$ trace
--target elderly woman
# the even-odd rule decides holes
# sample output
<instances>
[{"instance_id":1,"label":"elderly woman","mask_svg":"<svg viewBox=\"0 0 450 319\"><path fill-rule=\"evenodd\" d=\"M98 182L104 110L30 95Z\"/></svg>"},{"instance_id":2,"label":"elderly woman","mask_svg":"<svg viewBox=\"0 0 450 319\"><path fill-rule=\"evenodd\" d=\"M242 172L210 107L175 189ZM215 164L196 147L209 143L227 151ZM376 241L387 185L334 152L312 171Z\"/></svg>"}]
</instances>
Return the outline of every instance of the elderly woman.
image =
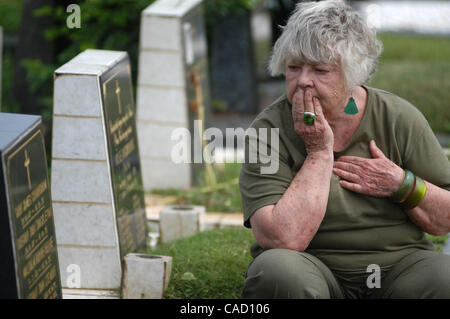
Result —
<instances>
[{"instance_id":1,"label":"elderly woman","mask_svg":"<svg viewBox=\"0 0 450 319\"><path fill-rule=\"evenodd\" d=\"M286 81L286 93L263 111L252 124L253 129L279 129L279 143L267 145L278 155L278 171L274 174L261 173L265 161L246 162L241 172L240 183L244 214L244 226L252 228L256 240L251 249L253 260L248 269L242 296L250 298L450 298L450 256L435 252L423 232L442 236L450 231L450 165L425 118L414 106L394 94L364 85L374 73L382 47L375 33L361 16L342 1L299 3L274 47L269 67L272 75L284 74Z\"/></svg>"}]
</instances>

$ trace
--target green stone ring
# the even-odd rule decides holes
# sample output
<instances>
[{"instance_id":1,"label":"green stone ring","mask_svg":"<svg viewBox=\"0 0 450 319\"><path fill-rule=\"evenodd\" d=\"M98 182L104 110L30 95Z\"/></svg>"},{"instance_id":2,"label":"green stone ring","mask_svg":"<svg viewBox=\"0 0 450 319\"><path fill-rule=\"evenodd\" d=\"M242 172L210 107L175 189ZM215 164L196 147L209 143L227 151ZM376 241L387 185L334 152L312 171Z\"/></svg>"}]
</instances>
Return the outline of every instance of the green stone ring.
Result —
<instances>
[{"instance_id":1,"label":"green stone ring","mask_svg":"<svg viewBox=\"0 0 450 319\"><path fill-rule=\"evenodd\" d=\"M306 125L313 125L315 120L316 115L314 113L310 112L304 112L303 120Z\"/></svg>"}]
</instances>

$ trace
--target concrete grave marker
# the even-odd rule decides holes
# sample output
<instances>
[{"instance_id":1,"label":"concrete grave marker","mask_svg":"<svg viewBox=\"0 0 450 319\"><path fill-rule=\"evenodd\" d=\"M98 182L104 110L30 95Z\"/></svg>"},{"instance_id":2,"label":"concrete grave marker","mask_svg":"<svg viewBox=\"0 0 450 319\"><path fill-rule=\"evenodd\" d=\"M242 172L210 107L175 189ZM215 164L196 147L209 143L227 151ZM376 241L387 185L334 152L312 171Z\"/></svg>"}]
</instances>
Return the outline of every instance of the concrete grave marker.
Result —
<instances>
[{"instance_id":1,"label":"concrete grave marker","mask_svg":"<svg viewBox=\"0 0 450 319\"><path fill-rule=\"evenodd\" d=\"M205 206L185 205L170 205L164 207L160 214L160 235L161 243L165 243L197 234L202 230L202 224L205 213Z\"/></svg>"},{"instance_id":2,"label":"concrete grave marker","mask_svg":"<svg viewBox=\"0 0 450 319\"><path fill-rule=\"evenodd\" d=\"M122 290L123 297L127 299L159 299L163 298L165 290L167 289L170 278L172 266L172 257L168 256L148 255L129 253L124 259L125 267L123 279Z\"/></svg>"},{"instance_id":3,"label":"concrete grave marker","mask_svg":"<svg viewBox=\"0 0 450 319\"><path fill-rule=\"evenodd\" d=\"M128 56L126 52L100 50L86 50L55 71L54 92L52 165L52 192L63 287L65 288L97 290L103 296L108 295L108 290L113 297L121 287L122 267L123 258L126 254L146 247L147 237L147 225L145 215L145 205L138 148L130 65ZM80 265L80 287L71 287L66 283L69 275L66 270L72 264ZM78 293L71 289L72 294Z\"/></svg>"},{"instance_id":4,"label":"concrete grave marker","mask_svg":"<svg viewBox=\"0 0 450 319\"><path fill-rule=\"evenodd\" d=\"M46 157L41 117L39 116L4 113L0 113L0 242L0 298L26 298L62 298L56 238Z\"/></svg>"},{"instance_id":5,"label":"concrete grave marker","mask_svg":"<svg viewBox=\"0 0 450 319\"><path fill-rule=\"evenodd\" d=\"M194 126L194 120L201 118L208 120L210 105L207 51L203 15L202 0L177 1L173 0L158 0L144 10L141 17L140 46L137 97L137 121L140 155L142 163L143 180L145 190L174 187L185 189L190 187L196 178L197 172L201 168L201 164L183 163L174 163L171 158L172 147L180 141L171 141L171 133L178 128L186 128L191 134L191 140L187 141L186 149L191 150L192 155L197 150L193 150L194 138L202 145L199 134Z\"/></svg>"}]
</instances>

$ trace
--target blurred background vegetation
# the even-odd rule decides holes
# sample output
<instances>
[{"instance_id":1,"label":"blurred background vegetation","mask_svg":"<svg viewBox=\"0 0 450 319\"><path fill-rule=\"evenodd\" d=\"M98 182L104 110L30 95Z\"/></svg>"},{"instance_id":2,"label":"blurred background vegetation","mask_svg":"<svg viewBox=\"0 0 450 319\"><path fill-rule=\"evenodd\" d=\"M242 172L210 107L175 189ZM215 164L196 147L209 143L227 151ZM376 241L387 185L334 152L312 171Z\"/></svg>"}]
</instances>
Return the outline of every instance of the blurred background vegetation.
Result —
<instances>
[{"instance_id":1,"label":"blurred background vegetation","mask_svg":"<svg viewBox=\"0 0 450 319\"><path fill-rule=\"evenodd\" d=\"M142 10L155 0L83 0L74 2L80 5L82 16L81 29L70 29L65 25L68 14L65 9L74 0L0 0L0 24L4 29L4 49L3 60L2 111L35 114L41 114L47 120L51 118L52 103L53 71L87 48L118 50L125 50L129 53L132 66L133 83L136 83L140 16ZM393 34L380 34L385 48L381 58L379 69L370 84L393 92L409 100L425 114L435 132L450 133L450 108L448 104L450 93L450 39L446 38ZM208 31L218 19L227 15L239 14L242 10L251 10L264 0L205 0L205 19ZM292 9L294 1L273 0L265 2L271 11L271 17L274 22L272 44L278 35L278 25L285 21L285 15ZM267 51L267 46L260 49Z\"/></svg>"},{"instance_id":2,"label":"blurred background vegetation","mask_svg":"<svg viewBox=\"0 0 450 319\"><path fill-rule=\"evenodd\" d=\"M90 48L117 50L124 50L128 52L131 59L134 88L136 88L140 19L141 11L155 0L152 0L12 0L0 0L0 24L4 29L4 37L2 79L2 111L43 115L46 132L47 151L50 152L53 84L53 71L84 50ZM450 37L422 36L407 34L379 34L384 46L378 70L368 85L390 91L403 97L418 107L428 120L435 133L450 134L450 43ZM215 23L228 15L234 15L264 7L270 13L272 37L262 44L255 44L255 62L264 71L271 47L279 33L279 25L285 24L287 16L294 6L294 0L204 0L207 37L210 42L211 30ZM194 201L207 200L215 210L232 211L240 206L240 202L234 199L225 201L220 198L214 198L213 193L202 188L198 193L180 195L183 201ZM223 175L222 182L228 181L233 186L220 188L226 199L238 195L236 179L241 165L217 166L218 173ZM81 6L81 29L70 29L66 26L67 6L75 2ZM255 80L262 82L260 73Z\"/></svg>"},{"instance_id":3,"label":"blurred background vegetation","mask_svg":"<svg viewBox=\"0 0 450 319\"><path fill-rule=\"evenodd\" d=\"M53 83L53 71L84 50L90 48L128 51L132 66L132 71L136 70L138 50L140 12L154 0L104 0L75 1L81 8L81 28L69 29L66 24L66 19L71 14L66 12L67 7L74 0L0 0L0 23L4 28L4 59L3 64L2 111L30 114L38 114L43 116L45 137L48 155L50 153L51 139L51 126ZM136 72L132 72L133 82L136 82Z\"/></svg>"},{"instance_id":4,"label":"blurred background vegetation","mask_svg":"<svg viewBox=\"0 0 450 319\"><path fill-rule=\"evenodd\" d=\"M84 50L90 48L128 51L131 62L134 88L136 86L140 20L141 11L155 0L0 0L0 24L3 28L4 38L2 72L2 112L11 112L42 115L45 123L47 149L50 153L53 82L53 71ZM385 46L377 72L368 84L394 93L408 100L422 111L435 133L450 134L450 37L423 36L396 33L378 35ZM247 249L254 238L250 230L242 228L218 230L202 233L194 237L149 251L150 253L175 256L173 274L166 298L239 298L246 269L251 258ZM185 191L175 189L153 192L157 196L174 196L176 203L204 205L209 212L241 212L241 202L237 179L241 166L238 162L214 166L218 182L212 189L204 185ZM255 44L255 62L264 73L270 48L279 34L279 25L283 25L294 4L292 0L204 0L207 37L211 42L211 30L218 19L251 10L264 3L270 12L272 39ZM81 9L81 29L66 28L67 6L72 3L79 4ZM448 236L437 238L430 236L438 249ZM258 80L267 75L259 74Z\"/></svg>"},{"instance_id":5,"label":"blurred background vegetation","mask_svg":"<svg viewBox=\"0 0 450 319\"><path fill-rule=\"evenodd\" d=\"M140 21L141 11L154 2L154 0L37 0L0 0L0 24L4 29L2 104L1 112L27 113L43 115L47 152L50 153L53 80L53 71L77 55L88 48L127 51L130 57L132 72L132 81L136 90ZM244 10L250 10L253 5L260 0L207 0L205 6L207 30L210 30L215 20L228 15L238 14ZM72 3L79 4L81 15L81 28L68 29L66 20L70 13L65 10Z\"/></svg>"},{"instance_id":6,"label":"blurred background vegetation","mask_svg":"<svg viewBox=\"0 0 450 319\"><path fill-rule=\"evenodd\" d=\"M394 93L408 100L422 112L429 122L435 133L445 133L450 134L450 37L446 38L393 34L380 34L379 39L383 42L384 48L377 71L369 83L370 86L377 87Z\"/></svg>"}]
</instances>

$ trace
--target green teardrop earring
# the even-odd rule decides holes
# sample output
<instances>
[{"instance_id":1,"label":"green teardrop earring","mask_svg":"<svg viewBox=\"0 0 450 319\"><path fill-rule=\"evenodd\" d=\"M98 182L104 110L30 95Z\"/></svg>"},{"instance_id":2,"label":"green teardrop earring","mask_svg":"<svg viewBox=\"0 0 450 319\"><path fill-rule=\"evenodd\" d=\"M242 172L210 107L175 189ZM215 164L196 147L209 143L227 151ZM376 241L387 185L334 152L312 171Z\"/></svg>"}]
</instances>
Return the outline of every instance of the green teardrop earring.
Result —
<instances>
[{"instance_id":1,"label":"green teardrop earring","mask_svg":"<svg viewBox=\"0 0 450 319\"><path fill-rule=\"evenodd\" d=\"M346 114L353 115L358 113L358 109L354 99L352 98L354 97L350 97L350 98L346 106L344 111Z\"/></svg>"}]
</instances>

